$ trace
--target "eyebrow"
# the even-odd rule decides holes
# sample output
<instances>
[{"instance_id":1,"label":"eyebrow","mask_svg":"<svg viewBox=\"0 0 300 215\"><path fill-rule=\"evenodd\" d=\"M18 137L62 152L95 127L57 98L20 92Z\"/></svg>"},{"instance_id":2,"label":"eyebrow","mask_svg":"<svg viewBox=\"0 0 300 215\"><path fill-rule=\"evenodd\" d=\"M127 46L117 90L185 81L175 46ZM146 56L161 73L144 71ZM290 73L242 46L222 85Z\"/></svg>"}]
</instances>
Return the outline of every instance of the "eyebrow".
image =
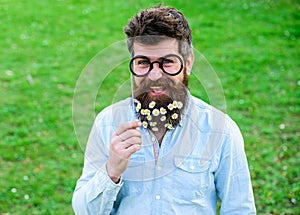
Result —
<instances>
[{"instance_id":1,"label":"eyebrow","mask_svg":"<svg viewBox=\"0 0 300 215\"><path fill-rule=\"evenodd\" d=\"M153 61L154 56L150 56L149 58L149 56L141 55L137 55L133 57L135 57L139 56L140 57L145 57L152 61ZM157 58L155 57L154 61L157 60L161 60L165 59L166 56L169 55L168 53L167 55L165 55L161 57Z\"/></svg>"}]
</instances>

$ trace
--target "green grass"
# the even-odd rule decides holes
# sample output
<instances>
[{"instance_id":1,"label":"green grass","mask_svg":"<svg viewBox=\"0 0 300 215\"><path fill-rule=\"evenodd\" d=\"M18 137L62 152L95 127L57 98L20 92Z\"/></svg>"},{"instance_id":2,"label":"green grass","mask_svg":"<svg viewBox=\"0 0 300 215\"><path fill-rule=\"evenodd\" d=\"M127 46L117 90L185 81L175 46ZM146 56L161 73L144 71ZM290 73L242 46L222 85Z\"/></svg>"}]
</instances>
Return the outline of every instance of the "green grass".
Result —
<instances>
[{"instance_id":1,"label":"green grass","mask_svg":"<svg viewBox=\"0 0 300 215\"><path fill-rule=\"evenodd\" d=\"M71 199L75 183L81 172L83 159L83 153L75 136L72 119L72 102L75 85L81 71L93 56L112 43L125 39L121 29L137 11L160 2L156 0L151 3L130 0L126 1L86 1L64 0L24 1L2 0L0 4L0 45L1 49L0 68L0 214L72 214ZM226 112L239 124L245 139L245 146L250 167L258 214L300 214L300 192L300 147L299 143L300 75L299 47L300 27L300 3L295 0L280 0L190 1L165 1L165 5L171 5L181 10L186 16L193 30L194 47L202 53L213 67L221 81L225 94L227 108ZM100 88L96 103L96 111L100 111L106 104L110 104L112 94L127 76L110 75ZM192 76L191 85L192 93L208 100L204 93Z\"/></svg>"}]
</instances>

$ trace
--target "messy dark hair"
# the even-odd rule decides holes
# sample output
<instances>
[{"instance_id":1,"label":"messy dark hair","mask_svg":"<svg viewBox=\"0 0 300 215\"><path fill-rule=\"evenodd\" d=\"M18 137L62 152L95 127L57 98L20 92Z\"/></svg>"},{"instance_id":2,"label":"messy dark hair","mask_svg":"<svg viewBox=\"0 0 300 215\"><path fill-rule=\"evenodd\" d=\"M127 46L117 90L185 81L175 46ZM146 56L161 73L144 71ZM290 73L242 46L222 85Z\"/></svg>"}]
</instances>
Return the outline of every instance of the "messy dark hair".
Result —
<instances>
[{"instance_id":1,"label":"messy dark hair","mask_svg":"<svg viewBox=\"0 0 300 215\"><path fill-rule=\"evenodd\" d=\"M129 22L127 26L125 26L124 31L127 36L127 45L130 53L134 56L133 49L133 43L136 42L140 43L153 45L158 43L163 40L169 38L174 38L178 40L178 50L181 55L186 59L192 52L192 41L191 30L189 26L187 21L182 13L176 9L171 7L164 7L159 5L155 7L140 11L134 18L132 18Z\"/></svg>"}]
</instances>

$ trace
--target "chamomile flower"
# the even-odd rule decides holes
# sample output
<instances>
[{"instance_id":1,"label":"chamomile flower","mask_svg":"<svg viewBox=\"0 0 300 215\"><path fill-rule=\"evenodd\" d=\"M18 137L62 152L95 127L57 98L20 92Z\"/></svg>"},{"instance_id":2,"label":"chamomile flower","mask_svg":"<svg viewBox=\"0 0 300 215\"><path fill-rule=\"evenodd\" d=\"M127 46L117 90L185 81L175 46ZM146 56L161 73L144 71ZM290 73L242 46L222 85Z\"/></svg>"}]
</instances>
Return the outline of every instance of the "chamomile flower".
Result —
<instances>
[{"instance_id":1,"label":"chamomile flower","mask_svg":"<svg viewBox=\"0 0 300 215\"><path fill-rule=\"evenodd\" d=\"M136 112L139 112L141 108L141 103L137 103L136 108Z\"/></svg>"},{"instance_id":2,"label":"chamomile flower","mask_svg":"<svg viewBox=\"0 0 300 215\"><path fill-rule=\"evenodd\" d=\"M145 115L150 115L151 113L152 112L148 109L145 109Z\"/></svg>"},{"instance_id":3,"label":"chamomile flower","mask_svg":"<svg viewBox=\"0 0 300 215\"><path fill-rule=\"evenodd\" d=\"M166 128L172 130L170 129L174 129L173 125L169 123L166 123L165 126Z\"/></svg>"},{"instance_id":4,"label":"chamomile flower","mask_svg":"<svg viewBox=\"0 0 300 215\"><path fill-rule=\"evenodd\" d=\"M173 110L173 108L174 108L172 103L171 103L167 106L169 110Z\"/></svg>"},{"instance_id":5,"label":"chamomile flower","mask_svg":"<svg viewBox=\"0 0 300 215\"><path fill-rule=\"evenodd\" d=\"M149 103L149 108L151 108L151 109L155 107L156 102L154 101L153 101Z\"/></svg>"},{"instance_id":6,"label":"chamomile flower","mask_svg":"<svg viewBox=\"0 0 300 215\"><path fill-rule=\"evenodd\" d=\"M158 116L160 113L161 112L157 109L154 109L152 112L153 116Z\"/></svg>"},{"instance_id":7,"label":"chamomile flower","mask_svg":"<svg viewBox=\"0 0 300 215\"><path fill-rule=\"evenodd\" d=\"M136 99L134 99L134 103L138 103L136 104L140 103L140 101Z\"/></svg>"},{"instance_id":8,"label":"chamomile flower","mask_svg":"<svg viewBox=\"0 0 300 215\"><path fill-rule=\"evenodd\" d=\"M172 114L171 118L173 119L177 119L178 118L178 114L177 113L173 113L175 114Z\"/></svg>"},{"instance_id":9,"label":"chamomile flower","mask_svg":"<svg viewBox=\"0 0 300 215\"><path fill-rule=\"evenodd\" d=\"M160 119L161 121L165 121L166 120L166 116L162 116Z\"/></svg>"},{"instance_id":10,"label":"chamomile flower","mask_svg":"<svg viewBox=\"0 0 300 215\"><path fill-rule=\"evenodd\" d=\"M160 109L160 114L164 115L165 114L167 113L166 109L162 107Z\"/></svg>"},{"instance_id":11,"label":"chamomile flower","mask_svg":"<svg viewBox=\"0 0 300 215\"><path fill-rule=\"evenodd\" d=\"M178 109L181 109L183 107L183 103L179 101L178 100L178 104L176 105L178 105Z\"/></svg>"},{"instance_id":12,"label":"chamomile flower","mask_svg":"<svg viewBox=\"0 0 300 215\"><path fill-rule=\"evenodd\" d=\"M157 127L153 127L152 130L152 131L157 132L158 130L158 128Z\"/></svg>"},{"instance_id":13,"label":"chamomile flower","mask_svg":"<svg viewBox=\"0 0 300 215\"><path fill-rule=\"evenodd\" d=\"M146 109L141 109L141 113L142 115L146 115L145 110Z\"/></svg>"},{"instance_id":14,"label":"chamomile flower","mask_svg":"<svg viewBox=\"0 0 300 215\"><path fill-rule=\"evenodd\" d=\"M150 110L146 109L141 109L141 114L144 115L150 115L151 111L150 113Z\"/></svg>"},{"instance_id":15,"label":"chamomile flower","mask_svg":"<svg viewBox=\"0 0 300 215\"><path fill-rule=\"evenodd\" d=\"M151 121L152 120L152 116L150 115L149 115L146 117L148 121Z\"/></svg>"},{"instance_id":16,"label":"chamomile flower","mask_svg":"<svg viewBox=\"0 0 300 215\"><path fill-rule=\"evenodd\" d=\"M157 125L157 122L150 122L150 126L153 127Z\"/></svg>"},{"instance_id":17,"label":"chamomile flower","mask_svg":"<svg viewBox=\"0 0 300 215\"><path fill-rule=\"evenodd\" d=\"M148 123L145 121L143 121L142 124L143 127L146 128L148 127Z\"/></svg>"},{"instance_id":18,"label":"chamomile flower","mask_svg":"<svg viewBox=\"0 0 300 215\"><path fill-rule=\"evenodd\" d=\"M173 108L177 108L178 106L178 102L177 101L173 101Z\"/></svg>"}]
</instances>

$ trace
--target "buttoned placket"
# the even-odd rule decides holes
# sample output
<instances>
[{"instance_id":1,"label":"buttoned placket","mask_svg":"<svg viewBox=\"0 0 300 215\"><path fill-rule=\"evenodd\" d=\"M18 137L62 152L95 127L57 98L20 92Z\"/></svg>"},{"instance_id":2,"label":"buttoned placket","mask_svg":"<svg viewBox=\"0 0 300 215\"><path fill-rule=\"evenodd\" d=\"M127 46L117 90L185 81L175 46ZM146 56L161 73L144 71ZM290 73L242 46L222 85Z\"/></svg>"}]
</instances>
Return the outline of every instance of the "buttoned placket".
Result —
<instances>
[{"instance_id":1,"label":"buttoned placket","mask_svg":"<svg viewBox=\"0 0 300 215\"><path fill-rule=\"evenodd\" d=\"M156 177L154 177L153 180L153 194L152 196L153 200L153 205L152 209L153 209L152 213L156 214L160 214L161 212L161 190L161 181L160 179L156 179ZM153 149L153 153L155 162L155 167L157 171L159 171L161 170L161 166L157 165L158 163L159 152L159 148L158 141L156 137L151 131L147 130L148 134L150 135L150 139L152 144Z\"/></svg>"},{"instance_id":2,"label":"buttoned placket","mask_svg":"<svg viewBox=\"0 0 300 215\"><path fill-rule=\"evenodd\" d=\"M157 163L158 157L158 151L157 140L154 134L151 134L151 140L153 147L153 151L154 155L155 163Z\"/></svg>"}]
</instances>

